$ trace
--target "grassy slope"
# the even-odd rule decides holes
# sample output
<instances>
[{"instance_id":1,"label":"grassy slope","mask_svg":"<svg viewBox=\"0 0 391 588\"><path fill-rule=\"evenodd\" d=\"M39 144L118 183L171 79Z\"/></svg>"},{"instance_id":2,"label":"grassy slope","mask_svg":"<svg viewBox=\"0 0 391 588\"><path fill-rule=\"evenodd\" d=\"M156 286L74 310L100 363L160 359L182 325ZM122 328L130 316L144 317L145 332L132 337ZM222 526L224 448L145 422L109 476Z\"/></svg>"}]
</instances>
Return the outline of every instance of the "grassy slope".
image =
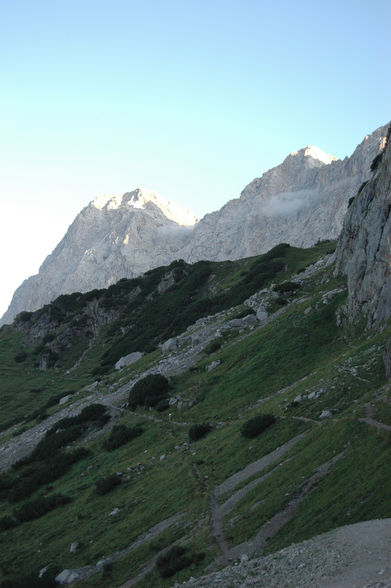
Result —
<instances>
[{"instance_id":1,"label":"grassy slope","mask_svg":"<svg viewBox=\"0 0 391 588\"><path fill-rule=\"evenodd\" d=\"M304 430L306 435L291 451L288 460L262 484L246 495L223 521L226 535L233 545L248 539L272 516L284 507L319 466L341 451L346 454L300 505L295 515L268 544L269 551L345 523L391 515L388 498L391 484L388 434L358 422L364 406L382 388L382 397L376 400L381 415L389 416L389 386L384 388L386 382L381 357L384 344L391 331L389 326L381 333L365 332L353 327L336 328L335 312L344 299L343 292L326 305L321 304L321 292L333 289L338 283L328 270L308 281L298 296L311 299L290 306L273 322L245 337L232 338L218 351L202 360L196 368L175 378L173 393L199 400L190 410L171 409L172 420L189 423L183 427L170 423L167 413L150 412L163 422L154 422L140 415L123 412L121 422L128 425L143 424L144 434L113 452L104 451L101 437L90 443L91 454L75 465L66 475L37 494L61 492L71 497L73 501L37 519L0 534L3 578L39 569L49 562L55 562L63 569L88 565L117 550L124 548L150 527L177 512L186 512L185 518L123 559L86 581L87 586L117 586L136 573L157 551L181 537L189 536L192 552L205 551L205 559L165 581L153 570L139 585L168 586L179 580L199 573L218 553L215 543L209 535L208 496L193 470L196 465L203 479L207 475L210 488ZM248 418L260 412L273 412L278 418L276 424L255 439L245 439L240 434L240 427ZM94 487L97 479L117 471L123 472L123 483L104 497L95 496ZM210 421L216 428L203 439L187 446L190 423ZM238 284L244 270L238 266L227 274L217 265L220 272L218 287ZM292 262L296 270L320 253L292 249ZM9 364L20 342L10 336L0 351L7 354ZM318 424L300 421L297 417L317 419L324 409L333 411L333 417ZM3 515L12 514L13 506L3 499L0 503ZM102 380L102 389L113 384L118 375L113 373ZM18 364L13 366L15 382L21 387L22 375ZM62 373L54 372L64 389L71 383ZM35 378L48 378L48 390L53 371L34 373ZM204 367L216 358L222 363L210 373ZM81 548L74 554L68 553L72 541L81 541ZM29 383L19 400L30 398ZM155 351L153 358L143 357L144 365L160 355ZM115 507L121 508L119 515L108 516ZM310 392L319 392L319 397L307 398ZM29 410L37 407L36 400L29 403ZM292 402L300 393L303 398L299 403ZM132 367L126 372L130 375L138 368ZM284 268L279 278L289 275ZM79 373L84 384L82 366ZM15 400L16 411L21 409Z\"/></svg>"}]
</instances>

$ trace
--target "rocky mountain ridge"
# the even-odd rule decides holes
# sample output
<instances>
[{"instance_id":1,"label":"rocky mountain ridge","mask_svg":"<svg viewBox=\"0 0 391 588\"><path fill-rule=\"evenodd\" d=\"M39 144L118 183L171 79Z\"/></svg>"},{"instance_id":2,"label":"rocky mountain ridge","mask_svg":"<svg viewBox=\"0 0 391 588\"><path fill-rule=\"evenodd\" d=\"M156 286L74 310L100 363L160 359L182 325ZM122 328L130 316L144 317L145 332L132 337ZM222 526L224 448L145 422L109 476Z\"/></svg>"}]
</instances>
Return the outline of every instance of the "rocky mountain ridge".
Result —
<instances>
[{"instance_id":1,"label":"rocky mountain ridge","mask_svg":"<svg viewBox=\"0 0 391 588\"><path fill-rule=\"evenodd\" d=\"M203 259L218 261L252 256L266 251L283 241L301 247L307 247L320 239L336 238L340 231L349 200L368 177L370 164L384 144L386 127L381 127L364 139L351 156L339 161L312 145L290 154L282 163L251 182L242 192L240 197L230 201L218 211L207 215L200 220L180 206L166 201L152 192L141 188L119 197L99 197L81 211L51 255L45 259L38 274L27 279L15 292L9 308L1 320L0 324L9 323L21 310L35 310L62 294L106 287L124 277L131 278L151 269L181 258L190 263Z\"/></svg>"},{"instance_id":2,"label":"rocky mountain ridge","mask_svg":"<svg viewBox=\"0 0 391 588\"><path fill-rule=\"evenodd\" d=\"M351 156L339 161L311 146L289 155L282 164L270 170L244 188L239 199L231 200L217 212L205 216L195 228L193 236L180 253L183 258L193 262L205 257L218 260L239 258L259 254L282 242L301 247L309 247L318 240L338 238L349 199L356 193L362 182L368 179L371 161L383 147L387 126L378 129L371 135L367 135Z\"/></svg>"}]
</instances>

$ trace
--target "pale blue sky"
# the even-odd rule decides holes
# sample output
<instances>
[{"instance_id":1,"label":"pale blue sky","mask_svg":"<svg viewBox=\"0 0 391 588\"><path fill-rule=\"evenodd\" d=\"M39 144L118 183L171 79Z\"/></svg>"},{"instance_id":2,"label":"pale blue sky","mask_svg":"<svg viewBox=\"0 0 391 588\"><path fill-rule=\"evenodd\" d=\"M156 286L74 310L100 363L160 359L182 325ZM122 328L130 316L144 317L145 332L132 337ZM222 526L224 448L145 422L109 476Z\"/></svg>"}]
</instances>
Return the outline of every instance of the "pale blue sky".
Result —
<instances>
[{"instance_id":1,"label":"pale blue sky","mask_svg":"<svg viewBox=\"0 0 391 588\"><path fill-rule=\"evenodd\" d=\"M23 278L35 272L81 208L97 195L122 193L143 185L201 215L216 209L239 193L248 182L279 162L289 153L311 143L340 158L350 154L365 135L390 120L390 2L336 1L320 2L277 0L270 2L250 0L142 1L127 0L0 0L0 150L2 214L0 218L1 271L4 297L0 302L1 315L13 291Z\"/></svg>"}]
</instances>

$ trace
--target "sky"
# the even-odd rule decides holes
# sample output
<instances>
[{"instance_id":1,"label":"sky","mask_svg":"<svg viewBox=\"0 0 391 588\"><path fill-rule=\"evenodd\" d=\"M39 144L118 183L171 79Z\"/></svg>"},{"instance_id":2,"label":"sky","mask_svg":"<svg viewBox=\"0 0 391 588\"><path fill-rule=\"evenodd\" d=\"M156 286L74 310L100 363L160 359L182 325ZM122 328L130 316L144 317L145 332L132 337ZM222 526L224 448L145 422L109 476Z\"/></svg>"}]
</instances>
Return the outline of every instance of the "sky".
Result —
<instances>
[{"instance_id":1,"label":"sky","mask_svg":"<svg viewBox=\"0 0 391 588\"><path fill-rule=\"evenodd\" d=\"M0 274L3 280L0 295L0 317L7 308L14 290L25 278L37 272L44 258L53 250L79 211L97 196L120 194L143 185L203 216L236 197L251 180L279 163L290 153L311 143L340 158L351 154L363 137L391 119L389 65L391 61L390 36L391 2L380 0L373 4L359 0L330 0L326 2L273 0L93 0L0 0Z\"/></svg>"}]
</instances>

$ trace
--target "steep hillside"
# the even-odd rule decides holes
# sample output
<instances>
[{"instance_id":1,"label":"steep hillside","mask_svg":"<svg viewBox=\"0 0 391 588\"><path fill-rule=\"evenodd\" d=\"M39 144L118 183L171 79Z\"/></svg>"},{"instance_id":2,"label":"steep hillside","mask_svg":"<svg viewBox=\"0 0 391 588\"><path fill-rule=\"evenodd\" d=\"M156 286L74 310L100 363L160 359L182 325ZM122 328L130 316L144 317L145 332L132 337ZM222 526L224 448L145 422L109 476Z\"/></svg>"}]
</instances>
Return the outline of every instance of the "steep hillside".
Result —
<instances>
[{"instance_id":1,"label":"steep hillside","mask_svg":"<svg viewBox=\"0 0 391 588\"><path fill-rule=\"evenodd\" d=\"M53 253L46 258L38 274L26 280L16 291L10 306L0 324L11 322L18 312L35 310L62 294L106 287L124 277L132 278L152 268L180 259L191 262L208 259L213 261L234 260L259 254L282 242L301 247L309 247L320 239L334 239L338 237L349 199L368 178L370 164L384 144L386 127L381 127L365 138L350 157L340 162L312 145L290 154L282 163L251 182L243 191L240 198L229 201L221 210L207 215L197 223L197 219L178 205L166 201L154 193L139 189L119 197L96 199L79 214Z\"/></svg>"},{"instance_id":2,"label":"steep hillside","mask_svg":"<svg viewBox=\"0 0 391 588\"><path fill-rule=\"evenodd\" d=\"M360 323L340 322L339 317L348 295L345 276L335 274L331 242L307 250L281 245L265 255L233 262L188 264L180 262L150 272L142 278L122 281L105 291L64 296L36 313L21 313L14 325L0 329L2 408L0 499L1 582L3 586L47 586L72 583L85 586L169 586L243 558L270 552L344 524L391 516L390 500L389 437L391 426L391 382L387 380L383 356L391 331L390 322L383 322L381 330L364 331Z\"/></svg>"}]
</instances>

